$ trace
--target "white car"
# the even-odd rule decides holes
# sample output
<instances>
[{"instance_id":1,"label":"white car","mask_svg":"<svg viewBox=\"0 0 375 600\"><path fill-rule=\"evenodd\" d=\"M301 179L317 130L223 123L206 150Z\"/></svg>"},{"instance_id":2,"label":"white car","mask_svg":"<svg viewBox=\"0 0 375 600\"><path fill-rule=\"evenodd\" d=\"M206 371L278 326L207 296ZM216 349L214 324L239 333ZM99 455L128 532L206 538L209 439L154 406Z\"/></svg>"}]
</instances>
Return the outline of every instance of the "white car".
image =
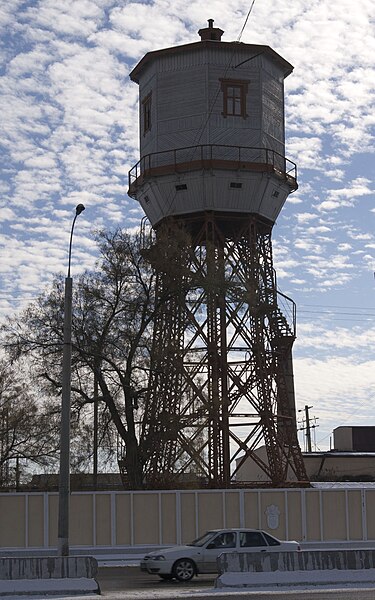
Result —
<instances>
[{"instance_id":1,"label":"white car","mask_svg":"<svg viewBox=\"0 0 375 600\"><path fill-rule=\"evenodd\" d=\"M242 529L229 529L211 530L189 544L182 546L177 546L151 552L144 557L140 566L142 571L157 575L166 581L174 578L180 581L188 581L200 573L217 573L217 557L224 552L292 552L301 550L299 543L295 541L280 541L264 531L258 530L240 528Z\"/></svg>"}]
</instances>

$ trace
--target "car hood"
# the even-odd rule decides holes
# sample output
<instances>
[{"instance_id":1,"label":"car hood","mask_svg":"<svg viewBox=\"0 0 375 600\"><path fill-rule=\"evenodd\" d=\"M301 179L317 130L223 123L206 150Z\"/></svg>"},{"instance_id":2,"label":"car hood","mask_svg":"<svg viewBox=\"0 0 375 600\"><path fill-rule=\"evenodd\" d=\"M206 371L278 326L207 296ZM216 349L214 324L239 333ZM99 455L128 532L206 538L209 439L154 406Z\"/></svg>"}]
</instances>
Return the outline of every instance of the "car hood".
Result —
<instances>
[{"instance_id":1,"label":"car hood","mask_svg":"<svg viewBox=\"0 0 375 600\"><path fill-rule=\"evenodd\" d=\"M166 548L164 548L147 553L147 556L154 557L152 556L164 555L181 554L182 556L186 554L186 552L192 553L195 549L199 552L203 548L192 546L185 545L181 546L178 546Z\"/></svg>"}]
</instances>

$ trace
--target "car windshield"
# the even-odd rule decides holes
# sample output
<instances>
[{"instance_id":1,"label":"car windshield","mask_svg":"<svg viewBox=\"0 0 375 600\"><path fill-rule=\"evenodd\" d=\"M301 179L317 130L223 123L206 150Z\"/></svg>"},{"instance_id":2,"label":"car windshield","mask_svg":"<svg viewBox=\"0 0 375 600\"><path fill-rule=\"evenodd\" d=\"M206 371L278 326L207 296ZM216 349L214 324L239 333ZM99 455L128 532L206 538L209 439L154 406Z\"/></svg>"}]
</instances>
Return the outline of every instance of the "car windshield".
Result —
<instances>
[{"instance_id":1,"label":"car windshield","mask_svg":"<svg viewBox=\"0 0 375 600\"><path fill-rule=\"evenodd\" d=\"M186 545L193 546L197 546L201 547L202 546L212 538L217 532L213 531L209 531L204 534L195 540L188 544Z\"/></svg>"}]
</instances>

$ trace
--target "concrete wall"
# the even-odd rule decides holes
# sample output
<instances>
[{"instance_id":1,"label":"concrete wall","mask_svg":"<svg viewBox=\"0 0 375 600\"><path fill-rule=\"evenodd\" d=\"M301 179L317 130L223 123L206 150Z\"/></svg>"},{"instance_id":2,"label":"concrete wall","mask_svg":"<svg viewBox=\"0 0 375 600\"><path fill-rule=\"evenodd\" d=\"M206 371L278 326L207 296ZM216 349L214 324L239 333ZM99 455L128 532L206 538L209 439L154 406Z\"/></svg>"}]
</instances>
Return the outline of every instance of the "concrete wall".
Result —
<instances>
[{"instance_id":1,"label":"concrete wall","mask_svg":"<svg viewBox=\"0 0 375 600\"><path fill-rule=\"evenodd\" d=\"M218 557L218 564L219 576L215 581L215 588L259 588L263 590L267 588L280 589L280 587L302 586L310 588L320 585L332 587L338 584L341 588L347 584L359 586L373 587L375 575L375 550L360 550L330 550L291 552L245 553L225 553Z\"/></svg>"},{"instance_id":2,"label":"concrete wall","mask_svg":"<svg viewBox=\"0 0 375 600\"><path fill-rule=\"evenodd\" d=\"M99 585L95 578L97 574L97 560L90 556L61 557L51 556L43 557L39 556L31 557L10 557L0 558L0 597L8 598L14 596L34 595L46 597L51 595L68 596L81 596L89 594L100 594Z\"/></svg>"},{"instance_id":3,"label":"concrete wall","mask_svg":"<svg viewBox=\"0 0 375 600\"><path fill-rule=\"evenodd\" d=\"M91 579L96 577L97 573L97 561L92 557L34 557L0 558L0 581L9 580L51 579L72 578L86 578Z\"/></svg>"},{"instance_id":4,"label":"concrete wall","mask_svg":"<svg viewBox=\"0 0 375 600\"><path fill-rule=\"evenodd\" d=\"M188 542L210 528L235 527L244 527L265 529L280 539L293 539L305 542L368 541L375 540L375 489L365 488L357 489L344 488L318 489L256 490L251 489L179 491L91 492L72 493L70 508L70 543L72 547L112 547L150 545L170 545ZM56 547L58 494L41 492L0 494L0 548L3 555L6 550L36 548L47 550Z\"/></svg>"},{"instance_id":5,"label":"concrete wall","mask_svg":"<svg viewBox=\"0 0 375 600\"><path fill-rule=\"evenodd\" d=\"M319 551L285 552L253 553L249 552L243 553L224 553L218 557L218 565L220 574L228 572L267 572L282 571L286 572L297 571L306 571L337 570L341 571L350 570L375 569L375 550L323 550Z\"/></svg>"}]
</instances>

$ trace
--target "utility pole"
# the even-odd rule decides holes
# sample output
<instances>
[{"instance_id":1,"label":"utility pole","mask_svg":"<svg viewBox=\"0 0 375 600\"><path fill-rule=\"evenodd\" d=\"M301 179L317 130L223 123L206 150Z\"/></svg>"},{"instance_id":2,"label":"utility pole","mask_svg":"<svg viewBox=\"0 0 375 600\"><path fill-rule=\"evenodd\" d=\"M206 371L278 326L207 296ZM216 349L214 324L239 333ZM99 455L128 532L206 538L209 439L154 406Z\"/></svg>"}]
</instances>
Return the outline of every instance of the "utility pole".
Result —
<instances>
[{"instance_id":1,"label":"utility pole","mask_svg":"<svg viewBox=\"0 0 375 600\"><path fill-rule=\"evenodd\" d=\"M318 420L318 417L313 417L311 420L309 410L314 407L305 405L304 409L297 410L299 413L304 412L305 415L306 416L299 421L299 425L303 425L297 430L305 432L305 452L312 452L312 447L311 430L317 427L316 421ZM310 423L313 421L313 424Z\"/></svg>"},{"instance_id":2,"label":"utility pole","mask_svg":"<svg viewBox=\"0 0 375 600\"><path fill-rule=\"evenodd\" d=\"M94 429L93 436L93 487L95 491L97 488L98 464L98 381L96 372L95 370L94 377L94 421L93 425Z\"/></svg>"},{"instance_id":3,"label":"utility pole","mask_svg":"<svg viewBox=\"0 0 375 600\"><path fill-rule=\"evenodd\" d=\"M306 430L307 450L307 452L312 452L311 437L310 421L309 414L309 409L313 407L311 406L305 405L305 410Z\"/></svg>"}]
</instances>

